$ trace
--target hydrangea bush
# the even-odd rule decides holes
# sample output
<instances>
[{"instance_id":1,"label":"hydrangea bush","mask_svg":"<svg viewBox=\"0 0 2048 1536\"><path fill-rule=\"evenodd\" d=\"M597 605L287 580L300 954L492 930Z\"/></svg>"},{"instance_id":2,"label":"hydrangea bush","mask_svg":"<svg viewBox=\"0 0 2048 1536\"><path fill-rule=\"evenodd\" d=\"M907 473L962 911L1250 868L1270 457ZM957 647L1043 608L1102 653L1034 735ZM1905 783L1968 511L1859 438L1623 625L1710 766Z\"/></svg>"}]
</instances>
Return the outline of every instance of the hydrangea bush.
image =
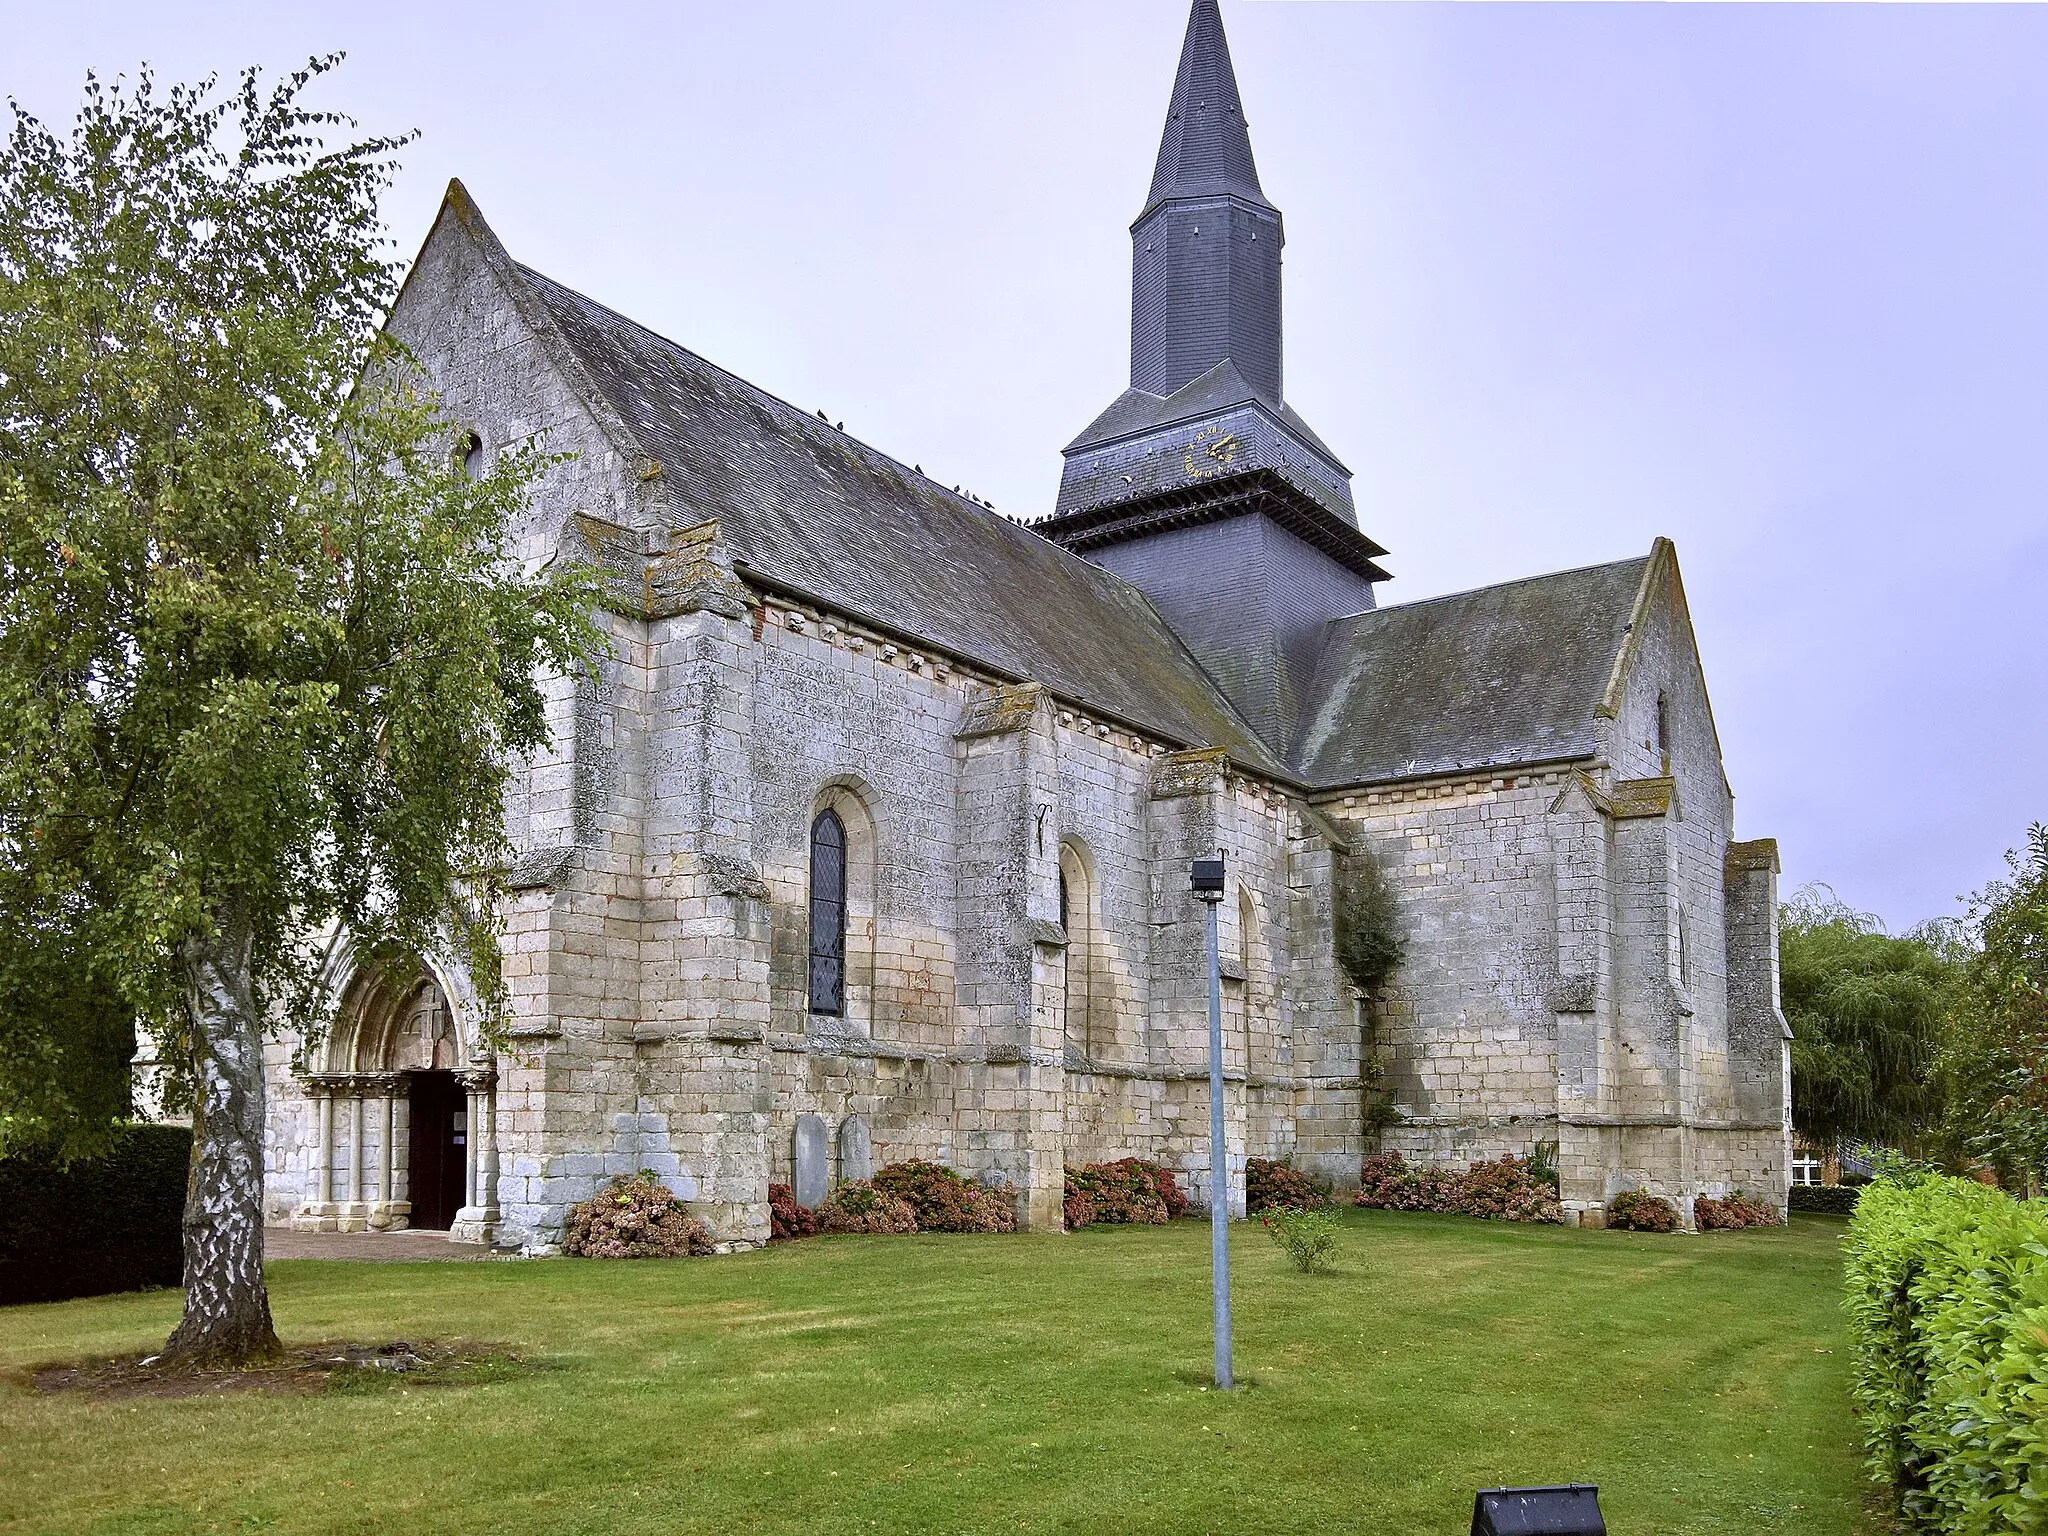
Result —
<instances>
[{"instance_id":1,"label":"hydrangea bush","mask_svg":"<svg viewBox=\"0 0 2048 1536\"><path fill-rule=\"evenodd\" d=\"M1288 1162L1248 1157L1246 1165L1246 1202L1249 1215L1275 1209L1310 1210L1320 1209L1331 1203L1327 1185L1296 1169Z\"/></svg>"},{"instance_id":2,"label":"hydrangea bush","mask_svg":"<svg viewBox=\"0 0 2048 1536\"><path fill-rule=\"evenodd\" d=\"M646 1172L616 1178L589 1200L570 1207L563 1249L570 1255L595 1258L669 1258L707 1255L714 1251L711 1234L702 1222L690 1214L683 1202L652 1173Z\"/></svg>"},{"instance_id":3,"label":"hydrangea bush","mask_svg":"<svg viewBox=\"0 0 2048 1536\"><path fill-rule=\"evenodd\" d=\"M911 1160L881 1168L872 1178L872 1186L877 1192L907 1203L915 1212L916 1230L928 1232L991 1233L1015 1231L1015 1194L1005 1186L984 1186L966 1179L951 1169L926 1160Z\"/></svg>"},{"instance_id":4,"label":"hydrangea bush","mask_svg":"<svg viewBox=\"0 0 2048 1536\"><path fill-rule=\"evenodd\" d=\"M1373 1208L1438 1212L1535 1223L1556 1223L1562 1220L1562 1211L1552 1179L1529 1160L1508 1156L1495 1161L1478 1163L1461 1173L1432 1165L1410 1166L1397 1151L1367 1157L1362 1166L1357 1205Z\"/></svg>"},{"instance_id":5,"label":"hydrangea bush","mask_svg":"<svg viewBox=\"0 0 2048 1536\"><path fill-rule=\"evenodd\" d=\"M1694 1206L1696 1225L1703 1230L1732 1230L1753 1227L1782 1225L1782 1220L1775 1206L1739 1191L1721 1199L1697 1197Z\"/></svg>"},{"instance_id":6,"label":"hydrangea bush","mask_svg":"<svg viewBox=\"0 0 2048 1536\"><path fill-rule=\"evenodd\" d=\"M1607 1206L1607 1225L1614 1229L1662 1233L1674 1232L1678 1226L1678 1212L1671 1202L1642 1190L1628 1190L1615 1195Z\"/></svg>"},{"instance_id":7,"label":"hydrangea bush","mask_svg":"<svg viewBox=\"0 0 2048 1536\"><path fill-rule=\"evenodd\" d=\"M817 1210L817 1222L820 1230L831 1233L907 1234L919 1230L916 1210L909 1202L880 1191L869 1181L856 1180L842 1183Z\"/></svg>"},{"instance_id":8,"label":"hydrangea bush","mask_svg":"<svg viewBox=\"0 0 2048 1536\"><path fill-rule=\"evenodd\" d=\"M1157 1163L1132 1157L1105 1163L1068 1167L1065 1177L1065 1224L1070 1230L1097 1224L1163 1224L1184 1214L1189 1204L1172 1171Z\"/></svg>"}]
</instances>

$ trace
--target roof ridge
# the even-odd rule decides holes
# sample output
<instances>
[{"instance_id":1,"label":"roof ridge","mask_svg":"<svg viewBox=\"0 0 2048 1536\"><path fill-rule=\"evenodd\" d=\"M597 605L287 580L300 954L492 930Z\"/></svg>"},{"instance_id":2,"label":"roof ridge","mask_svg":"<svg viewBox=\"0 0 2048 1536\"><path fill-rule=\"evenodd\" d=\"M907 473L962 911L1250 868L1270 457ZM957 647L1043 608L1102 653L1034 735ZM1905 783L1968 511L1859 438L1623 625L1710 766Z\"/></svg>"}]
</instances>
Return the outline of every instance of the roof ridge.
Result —
<instances>
[{"instance_id":1,"label":"roof ridge","mask_svg":"<svg viewBox=\"0 0 2048 1536\"><path fill-rule=\"evenodd\" d=\"M1587 564L1415 599L1406 602L1383 605L1332 618L1329 623L1336 624L1424 607L1430 604L1445 602L1490 592L1645 562L1655 557L1654 549L1646 554Z\"/></svg>"},{"instance_id":2,"label":"roof ridge","mask_svg":"<svg viewBox=\"0 0 2048 1536\"><path fill-rule=\"evenodd\" d=\"M730 380L752 394L790 414L793 423L811 432L823 428L856 448L900 470L907 480L915 480L972 512L983 513L1009 526L1032 532L1030 522L1001 513L945 486L913 464L907 464L854 434L849 433L685 345L622 312L514 258L521 273L546 284L595 309Z\"/></svg>"}]
</instances>

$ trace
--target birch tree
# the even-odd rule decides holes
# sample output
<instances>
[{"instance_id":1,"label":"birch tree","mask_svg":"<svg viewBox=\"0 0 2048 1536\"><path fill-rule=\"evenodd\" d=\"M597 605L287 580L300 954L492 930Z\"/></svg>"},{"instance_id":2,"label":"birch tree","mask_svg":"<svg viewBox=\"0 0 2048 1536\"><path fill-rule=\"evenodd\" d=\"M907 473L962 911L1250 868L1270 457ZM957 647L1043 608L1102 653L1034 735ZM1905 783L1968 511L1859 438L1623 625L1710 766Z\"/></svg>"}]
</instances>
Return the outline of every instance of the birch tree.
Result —
<instances>
[{"instance_id":1,"label":"birch tree","mask_svg":"<svg viewBox=\"0 0 2048 1536\"><path fill-rule=\"evenodd\" d=\"M542 678L579 665L596 643L579 577L527 573L507 552L543 457L531 446L467 473L450 428L376 325L396 287L376 211L403 140L373 137L330 150L324 137L354 126L301 100L333 58L267 85L251 70L234 86L89 83L75 127L61 136L17 108L0 165L0 1139L81 1137L111 1113L105 1083L79 1066L113 1018L140 1022L183 1069L196 1134L185 1217L186 1306L167 1359L239 1362L277 1349L262 1273L263 1038L279 1020L317 1029L321 938L344 924L364 948L423 949L456 934L487 1001L498 997L494 873L505 861L502 804L510 757L544 741Z\"/></svg>"}]
</instances>

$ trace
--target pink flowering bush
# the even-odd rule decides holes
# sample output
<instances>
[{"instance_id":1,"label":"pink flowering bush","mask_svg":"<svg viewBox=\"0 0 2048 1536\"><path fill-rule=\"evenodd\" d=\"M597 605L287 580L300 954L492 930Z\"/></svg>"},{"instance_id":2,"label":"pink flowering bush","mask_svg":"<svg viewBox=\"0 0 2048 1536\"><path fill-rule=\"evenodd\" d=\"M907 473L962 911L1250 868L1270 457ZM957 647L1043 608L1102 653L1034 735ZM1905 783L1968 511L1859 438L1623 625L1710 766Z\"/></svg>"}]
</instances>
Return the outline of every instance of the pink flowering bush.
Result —
<instances>
[{"instance_id":1,"label":"pink flowering bush","mask_svg":"<svg viewBox=\"0 0 2048 1536\"><path fill-rule=\"evenodd\" d=\"M597 1258L667 1258L706 1255L714 1251L712 1237L705 1225L691 1214L681 1200L652 1174L645 1172L616 1178L589 1200L572 1206L568 1214L564 1248L568 1255Z\"/></svg>"},{"instance_id":2,"label":"pink flowering bush","mask_svg":"<svg viewBox=\"0 0 2048 1536\"><path fill-rule=\"evenodd\" d=\"M1697 1198L1694 1205L1696 1223L1703 1230L1731 1230L1752 1227L1781 1225L1782 1221L1775 1206L1737 1191L1723 1199Z\"/></svg>"},{"instance_id":3,"label":"pink flowering bush","mask_svg":"<svg viewBox=\"0 0 2048 1536\"><path fill-rule=\"evenodd\" d=\"M1163 1224L1186 1212L1187 1202L1172 1171L1156 1163L1136 1158L1125 1158L1111 1162L1070 1167L1066 1170L1064 1197L1066 1226L1071 1229L1097 1224Z\"/></svg>"},{"instance_id":4,"label":"pink flowering bush","mask_svg":"<svg viewBox=\"0 0 2048 1536\"><path fill-rule=\"evenodd\" d=\"M905 1234L919 1231L916 1210L909 1202L876 1189L868 1180L843 1182L816 1211L817 1230L832 1233Z\"/></svg>"},{"instance_id":5,"label":"pink flowering bush","mask_svg":"<svg viewBox=\"0 0 2048 1536\"><path fill-rule=\"evenodd\" d=\"M924 1160L910 1160L878 1169L871 1182L877 1192L907 1202L915 1211L916 1230L927 1232L994 1233L1015 1231L1014 1193L1006 1186L986 1186L967 1180L946 1166Z\"/></svg>"},{"instance_id":6,"label":"pink flowering bush","mask_svg":"<svg viewBox=\"0 0 2048 1536\"><path fill-rule=\"evenodd\" d=\"M1398 1151L1368 1157L1362 1164L1360 1190L1353 1203L1372 1208L1439 1212L1534 1223L1558 1223L1563 1218L1556 1188L1544 1171L1525 1159L1508 1156L1495 1161L1477 1163L1461 1174L1432 1165L1409 1166Z\"/></svg>"},{"instance_id":7,"label":"pink flowering bush","mask_svg":"<svg viewBox=\"0 0 2048 1536\"><path fill-rule=\"evenodd\" d=\"M1668 1201L1640 1190L1619 1192L1608 1204L1607 1218L1609 1227L1624 1230L1666 1233L1676 1231L1678 1224L1677 1209Z\"/></svg>"}]
</instances>

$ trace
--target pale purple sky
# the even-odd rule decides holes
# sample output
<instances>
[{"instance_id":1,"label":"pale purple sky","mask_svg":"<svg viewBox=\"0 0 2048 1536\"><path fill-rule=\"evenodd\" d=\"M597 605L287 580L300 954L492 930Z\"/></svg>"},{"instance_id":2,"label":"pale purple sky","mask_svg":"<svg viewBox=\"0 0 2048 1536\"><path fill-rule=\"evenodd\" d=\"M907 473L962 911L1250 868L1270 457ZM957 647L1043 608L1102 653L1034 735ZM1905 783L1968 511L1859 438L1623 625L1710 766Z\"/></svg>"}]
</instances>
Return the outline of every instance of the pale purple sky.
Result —
<instances>
[{"instance_id":1,"label":"pale purple sky","mask_svg":"<svg viewBox=\"0 0 2048 1536\"><path fill-rule=\"evenodd\" d=\"M1287 215L1287 398L1354 469L1362 525L1391 551L1387 603L1643 552L1658 533L1677 540L1744 835L1781 839L1787 890L1817 878L1898 926L1951 912L2048 808L2043 576L2048 562L2048 6L1399 5L1224 2L1264 188ZM69 122L87 68L114 74L147 59L170 79L345 48L351 60L321 95L377 131L424 130L388 207L395 240L411 255L448 177L460 175L514 255L894 454L1024 517L1050 510L1063 445L1126 383L1129 225L1146 188L1185 18L1184 0L844 0L619 6L151 3L19 7L7 20L0 86L38 116Z\"/></svg>"}]
</instances>

